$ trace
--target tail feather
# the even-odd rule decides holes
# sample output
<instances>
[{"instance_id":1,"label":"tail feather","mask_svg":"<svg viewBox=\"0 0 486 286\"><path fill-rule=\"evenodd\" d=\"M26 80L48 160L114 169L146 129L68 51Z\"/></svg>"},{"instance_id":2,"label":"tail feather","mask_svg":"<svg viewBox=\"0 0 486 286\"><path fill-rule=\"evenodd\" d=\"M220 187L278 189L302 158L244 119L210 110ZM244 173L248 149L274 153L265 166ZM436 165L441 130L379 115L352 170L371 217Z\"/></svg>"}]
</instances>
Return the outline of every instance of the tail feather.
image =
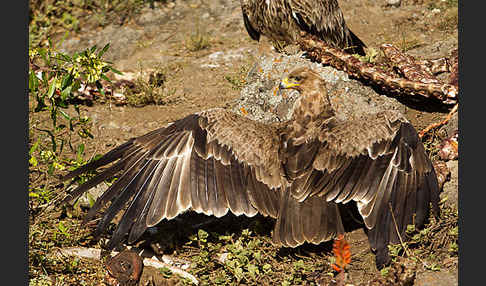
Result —
<instances>
[{"instance_id":1,"label":"tail feather","mask_svg":"<svg viewBox=\"0 0 486 286\"><path fill-rule=\"evenodd\" d=\"M344 234L344 229L337 203L331 202L327 202L324 197L312 196L301 202L292 197L289 186L282 194L279 212L273 234L273 243L277 245L281 245L289 247L294 247L302 244L305 242L316 244L333 239L339 234ZM297 223L299 226L293 225Z\"/></svg>"}]
</instances>

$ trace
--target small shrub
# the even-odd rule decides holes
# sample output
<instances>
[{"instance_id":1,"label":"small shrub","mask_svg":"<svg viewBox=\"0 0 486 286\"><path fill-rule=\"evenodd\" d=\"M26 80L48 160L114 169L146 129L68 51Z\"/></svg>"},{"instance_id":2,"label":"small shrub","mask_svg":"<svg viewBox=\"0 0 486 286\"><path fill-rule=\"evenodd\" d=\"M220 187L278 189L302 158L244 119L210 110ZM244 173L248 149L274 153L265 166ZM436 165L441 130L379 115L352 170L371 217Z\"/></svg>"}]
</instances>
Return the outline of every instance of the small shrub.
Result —
<instances>
[{"instance_id":1,"label":"small shrub","mask_svg":"<svg viewBox=\"0 0 486 286\"><path fill-rule=\"evenodd\" d=\"M187 37L186 38L185 42L185 46L189 51L194 52L205 49L210 47L210 39L208 33L204 32L198 27L195 32L193 32Z\"/></svg>"}]
</instances>

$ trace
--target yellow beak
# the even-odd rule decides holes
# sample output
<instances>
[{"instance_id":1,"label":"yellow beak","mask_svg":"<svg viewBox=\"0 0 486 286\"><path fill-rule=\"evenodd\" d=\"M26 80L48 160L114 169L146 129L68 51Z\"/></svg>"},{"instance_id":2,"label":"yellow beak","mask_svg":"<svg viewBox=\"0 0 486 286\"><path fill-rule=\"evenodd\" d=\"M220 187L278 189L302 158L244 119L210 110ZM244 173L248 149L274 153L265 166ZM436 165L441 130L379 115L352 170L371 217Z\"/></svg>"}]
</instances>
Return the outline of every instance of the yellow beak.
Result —
<instances>
[{"instance_id":1,"label":"yellow beak","mask_svg":"<svg viewBox=\"0 0 486 286\"><path fill-rule=\"evenodd\" d=\"M286 76L286 78L284 78L281 82L279 86L280 89L287 89L293 87L298 86L301 84L294 82L289 82L289 80Z\"/></svg>"}]
</instances>

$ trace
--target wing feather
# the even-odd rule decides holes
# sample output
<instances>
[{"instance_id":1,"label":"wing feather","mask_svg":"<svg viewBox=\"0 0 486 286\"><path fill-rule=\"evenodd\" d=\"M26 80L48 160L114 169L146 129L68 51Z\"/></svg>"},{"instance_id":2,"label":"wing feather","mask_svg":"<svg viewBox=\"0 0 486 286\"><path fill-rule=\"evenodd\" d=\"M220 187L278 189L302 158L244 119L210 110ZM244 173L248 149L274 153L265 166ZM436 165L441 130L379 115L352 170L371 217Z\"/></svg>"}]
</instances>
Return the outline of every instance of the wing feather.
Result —
<instances>
[{"instance_id":1,"label":"wing feather","mask_svg":"<svg viewBox=\"0 0 486 286\"><path fill-rule=\"evenodd\" d=\"M419 227L427 220L429 212L429 204L432 203L434 213L438 213L439 191L435 172L415 129L404 117L395 112L386 111L375 115L366 116L356 121L348 121L320 130L317 136L321 144L313 161L311 170L305 170L306 162L290 162L291 174L301 174L289 189L292 197L303 204L315 198L323 198L330 204L355 202L369 232L370 245L377 251L377 262L380 267L388 259L387 244L397 242L399 233L403 237L407 224L414 223ZM340 223L339 210L330 211L331 205L325 205L327 209L326 219L317 220L318 215L303 211L315 219L315 224L321 226L312 240L315 241L335 235ZM280 241L294 242L285 233L290 231L286 225L279 225L276 229ZM310 231L310 227L306 222L302 222L302 231ZM303 142L309 146L301 146L301 150L310 149L312 142ZM289 220L284 218L280 223L285 224ZM300 228L294 226L294 231ZM305 234L305 240L310 238ZM293 236L299 240L300 236Z\"/></svg>"},{"instance_id":2,"label":"wing feather","mask_svg":"<svg viewBox=\"0 0 486 286\"><path fill-rule=\"evenodd\" d=\"M277 216L279 200L277 192L272 190L268 183L275 185L280 184L277 162L277 145L273 127L254 122L245 118L221 109L215 109L185 117L167 126L130 140L109 152L101 158L68 174L63 178L69 178L111 163L112 165L86 183L78 187L70 194L69 199L76 198L92 187L119 173L119 178L101 195L87 214L85 221L92 219L101 208L111 202L97 227L96 235L101 234L118 213L124 211L108 247L113 247L120 243L127 234L129 243L136 241L147 228L155 225L164 219L171 219L189 209L219 217L230 211L238 215L244 214L251 216L262 210L266 215ZM262 127L266 138L260 135ZM258 199L263 200L255 205Z\"/></svg>"},{"instance_id":3,"label":"wing feather","mask_svg":"<svg viewBox=\"0 0 486 286\"><path fill-rule=\"evenodd\" d=\"M162 219L166 217L168 196L170 191L170 187L175 167L177 162L177 158L166 159L168 160L164 168L163 173L160 179L160 183L158 185L153 199L148 212L146 222L148 227L152 227L159 223Z\"/></svg>"},{"instance_id":4,"label":"wing feather","mask_svg":"<svg viewBox=\"0 0 486 286\"><path fill-rule=\"evenodd\" d=\"M138 190L132 200L127 210L124 214L119 223L109 243L108 247L112 248L119 244L123 238L125 234L127 234L134 224L139 217L143 210L141 205L146 199L145 197L151 193L151 189L148 189L151 180L157 168L159 162L155 161L149 161L147 166L144 171L140 176L144 178L141 186L137 188Z\"/></svg>"}]
</instances>

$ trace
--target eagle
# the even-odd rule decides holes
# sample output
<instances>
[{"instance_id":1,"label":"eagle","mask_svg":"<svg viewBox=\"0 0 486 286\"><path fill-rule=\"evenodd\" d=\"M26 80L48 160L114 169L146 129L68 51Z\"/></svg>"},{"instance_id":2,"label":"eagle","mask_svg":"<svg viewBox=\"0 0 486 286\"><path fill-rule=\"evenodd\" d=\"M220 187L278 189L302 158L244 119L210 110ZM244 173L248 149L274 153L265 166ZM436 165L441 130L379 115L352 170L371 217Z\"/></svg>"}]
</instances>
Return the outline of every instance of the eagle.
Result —
<instances>
[{"instance_id":1,"label":"eagle","mask_svg":"<svg viewBox=\"0 0 486 286\"><path fill-rule=\"evenodd\" d=\"M318 73L308 68L297 68L281 81L280 88L297 90L300 94L294 104L291 118L286 122L263 123L222 108L216 108L189 115L164 127L131 139L108 152L100 158L66 174L62 179L66 180L107 165L105 169L67 195L65 201L71 201L98 184L118 174L118 179L98 198L85 217L85 221L91 220L102 208L106 209L95 231L95 238L105 232L117 213L124 212L106 247L112 248L124 242L133 243L149 228L165 220L170 220L187 211L222 217L229 212L250 217L259 214L276 219L271 240L276 246L295 247L306 242L317 244L330 240L345 232L339 206L352 203L363 219L371 248L376 254L376 265L380 269L390 261L387 245L405 239L406 225L413 224L420 229L428 221L431 206L434 215L438 215L439 188L435 171L413 126L397 111L386 111L364 115L358 120L337 120L329 99L325 82Z\"/></svg>"},{"instance_id":2,"label":"eagle","mask_svg":"<svg viewBox=\"0 0 486 286\"><path fill-rule=\"evenodd\" d=\"M343 49L347 52L353 54L365 55L364 47L366 46L347 26L337 0L240 0L244 24L249 36L254 40L259 41L262 34L269 38L274 42L283 42L289 44L295 43L302 31L316 36L332 47Z\"/></svg>"}]
</instances>

